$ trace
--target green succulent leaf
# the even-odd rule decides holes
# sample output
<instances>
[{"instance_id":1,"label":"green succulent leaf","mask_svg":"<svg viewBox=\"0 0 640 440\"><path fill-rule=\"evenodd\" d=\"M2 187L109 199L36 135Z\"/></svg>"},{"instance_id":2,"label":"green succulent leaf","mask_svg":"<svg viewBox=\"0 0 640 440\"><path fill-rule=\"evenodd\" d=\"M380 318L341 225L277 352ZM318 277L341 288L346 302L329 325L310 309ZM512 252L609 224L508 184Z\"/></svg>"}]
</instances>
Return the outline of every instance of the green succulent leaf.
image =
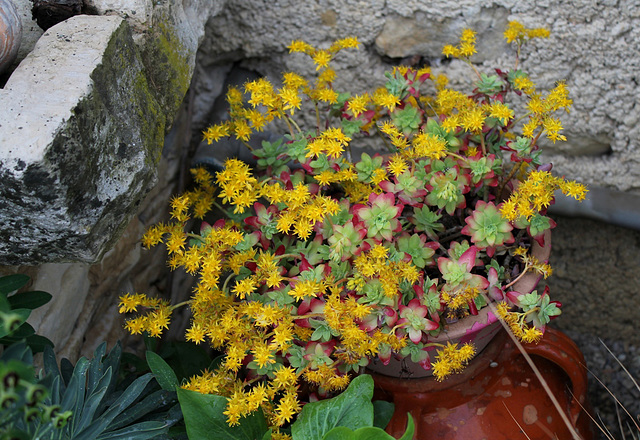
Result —
<instances>
[{"instance_id":1,"label":"green succulent leaf","mask_svg":"<svg viewBox=\"0 0 640 440\"><path fill-rule=\"evenodd\" d=\"M501 79L496 75L489 76L481 72L481 78L476 84L477 88L480 93L488 94L492 94L497 92L501 90L503 86Z\"/></svg>"},{"instance_id":2,"label":"green succulent leaf","mask_svg":"<svg viewBox=\"0 0 640 440\"><path fill-rule=\"evenodd\" d=\"M540 309L537 314L540 324L545 325L549 323L551 317L561 315L561 309L557 307L556 303L551 303L548 295L544 295L540 305Z\"/></svg>"},{"instance_id":3,"label":"green succulent leaf","mask_svg":"<svg viewBox=\"0 0 640 440\"><path fill-rule=\"evenodd\" d=\"M415 208L414 215L412 221L416 226L416 232L424 231L428 235L432 237L445 229L443 224L438 221L443 217L439 214L430 210L429 206L425 205L421 208Z\"/></svg>"},{"instance_id":4,"label":"green succulent leaf","mask_svg":"<svg viewBox=\"0 0 640 440\"><path fill-rule=\"evenodd\" d=\"M417 108L410 105L408 105L402 109L398 109L392 113L392 118L393 122L399 130L407 134L413 133L417 131L420 125L421 121L419 110Z\"/></svg>"},{"instance_id":5,"label":"green succulent leaf","mask_svg":"<svg viewBox=\"0 0 640 440\"><path fill-rule=\"evenodd\" d=\"M356 133L360 132L361 128L365 123L360 119L347 119L343 118L341 121L342 130L347 137L351 137Z\"/></svg>"},{"instance_id":6,"label":"green succulent leaf","mask_svg":"<svg viewBox=\"0 0 640 440\"><path fill-rule=\"evenodd\" d=\"M385 76L388 80L385 84L387 91L391 94L401 99L405 97L407 93L407 82L400 72L396 72L393 74L390 72L385 72Z\"/></svg>"},{"instance_id":7,"label":"green succulent leaf","mask_svg":"<svg viewBox=\"0 0 640 440\"><path fill-rule=\"evenodd\" d=\"M526 312L536 307L540 301L540 296L535 289L533 292L526 294L518 296L518 305L522 308L524 312Z\"/></svg>"},{"instance_id":8,"label":"green succulent leaf","mask_svg":"<svg viewBox=\"0 0 640 440\"><path fill-rule=\"evenodd\" d=\"M373 158L366 153L362 153L360 162L356 163L356 168L358 175L358 180L362 182L370 182L374 172L382 167L383 158L379 156Z\"/></svg>"}]
</instances>

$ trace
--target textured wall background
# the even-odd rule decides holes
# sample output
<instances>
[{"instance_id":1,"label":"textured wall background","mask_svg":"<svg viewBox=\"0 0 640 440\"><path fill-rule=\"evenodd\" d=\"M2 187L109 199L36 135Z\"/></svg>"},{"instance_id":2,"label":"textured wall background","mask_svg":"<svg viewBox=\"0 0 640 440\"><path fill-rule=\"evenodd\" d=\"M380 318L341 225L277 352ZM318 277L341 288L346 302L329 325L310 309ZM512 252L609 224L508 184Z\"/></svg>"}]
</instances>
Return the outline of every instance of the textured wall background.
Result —
<instances>
[{"instance_id":1,"label":"textured wall background","mask_svg":"<svg viewBox=\"0 0 640 440\"><path fill-rule=\"evenodd\" d=\"M302 58L285 56L287 46L293 39L302 39L320 47L328 45L335 39L355 34L366 48L362 51L342 53L338 59L339 77L356 92L363 90L373 77L381 79L381 73L393 61L416 55L422 56L435 67L443 60L441 49L444 44L456 42L462 28L469 27L479 32L479 55L474 59L485 71L511 62L513 54L501 36L509 20L517 20L530 27L544 26L551 30L551 38L544 40L535 40L525 48L523 66L542 88L552 87L556 80L565 78L574 101L574 108L564 119L568 142L551 146L549 156L559 172L588 183L640 194L640 129L638 125L640 118L638 76L640 65L640 4L634 0L590 0L520 2L512 0L478 1L359 0L304 2L289 0L231 0L221 13L211 18L207 25L207 35L200 49L199 58L201 65L208 66L242 60L244 65L275 77L281 70L297 67ZM451 66L454 71L467 72L454 61Z\"/></svg>"}]
</instances>

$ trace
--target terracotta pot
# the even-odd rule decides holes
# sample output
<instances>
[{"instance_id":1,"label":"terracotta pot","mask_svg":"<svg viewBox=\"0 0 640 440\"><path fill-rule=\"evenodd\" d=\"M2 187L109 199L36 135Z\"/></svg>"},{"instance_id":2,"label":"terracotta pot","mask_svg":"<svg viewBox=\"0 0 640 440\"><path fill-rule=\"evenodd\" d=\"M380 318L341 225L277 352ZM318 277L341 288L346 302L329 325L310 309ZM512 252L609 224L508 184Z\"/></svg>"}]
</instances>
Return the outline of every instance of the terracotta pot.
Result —
<instances>
[{"instance_id":1,"label":"terracotta pot","mask_svg":"<svg viewBox=\"0 0 640 440\"><path fill-rule=\"evenodd\" d=\"M22 34L22 27L21 20L14 5L11 0L0 0L0 73L10 67L16 57L20 46Z\"/></svg>"},{"instance_id":2,"label":"terracotta pot","mask_svg":"<svg viewBox=\"0 0 640 440\"><path fill-rule=\"evenodd\" d=\"M429 342L444 344L448 342L457 343L473 343L476 349L476 353L480 353L502 328L498 318L486 307L479 311L478 315L465 317L464 319L448 324L442 332L435 338L430 338ZM405 359L399 360L392 357L388 364L384 364L378 359L373 359L367 368L371 371L385 375L406 378L413 378L428 377L432 375L432 370L426 370L419 365ZM533 273L526 273L511 289L524 294L529 293L535 289L542 277L541 275ZM537 241L533 241L531 253L539 260L543 262L548 261L551 250L551 232L547 230L544 236L544 246L540 246ZM434 356L437 350L434 346L430 351L430 356Z\"/></svg>"},{"instance_id":3,"label":"terracotta pot","mask_svg":"<svg viewBox=\"0 0 640 440\"><path fill-rule=\"evenodd\" d=\"M407 413L411 413L416 424L415 439L424 440L434 439L443 440L461 439L465 440L562 439L572 439L571 434L526 361L504 331L500 332L463 372L438 383L433 377L417 379L405 379L373 374L376 388L374 398L395 402L394 415L386 431L398 439L404 431L407 421ZM586 412L587 375L583 356L573 342L561 332L548 328L538 345L525 344L526 351L530 354L565 412L584 440L593 439L591 420Z\"/></svg>"}]
</instances>

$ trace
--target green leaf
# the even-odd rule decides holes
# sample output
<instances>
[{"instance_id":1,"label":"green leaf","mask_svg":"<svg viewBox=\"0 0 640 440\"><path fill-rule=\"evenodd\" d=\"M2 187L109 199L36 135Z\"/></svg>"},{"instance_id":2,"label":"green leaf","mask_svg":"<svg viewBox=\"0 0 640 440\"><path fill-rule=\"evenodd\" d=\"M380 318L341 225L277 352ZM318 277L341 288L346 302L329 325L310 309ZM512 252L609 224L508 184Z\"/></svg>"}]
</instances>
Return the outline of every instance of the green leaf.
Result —
<instances>
[{"instance_id":1,"label":"green leaf","mask_svg":"<svg viewBox=\"0 0 640 440\"><path fill-rule=\"evenodd\" d=\"M10 293L19 289L26 285L30 279L30 277L26 275L22 274L14 274L11 275L0 277L0 295L6 296Z\"/></svg>"},{"instance_id":2,"label":"green leaf","mask_svg":"<svg viewBox=\"0 0 640 440\"><path fill-rule=\"evenodd\" d=\"M227 424L226 417L223 413L226 409L227 399L221 396L201 394L193 391L177 389L178 397L183 413L189 440L207 440L211 439L222 440L249 440L262 439L268 429L264 415L260 410L242 419L239 425L231 427Z\"/></svg>"},{"instance_id":3,"label":"green leaf","mask_svg":"<svg viewBox=\"0 0 640 440\"><path fill-rule=\"evenodd\" d=\"M355 134L360 132L361 127L364 125L364 121L357 119L353 119L349 120L342 117L341 122L342 129L346 136L351 137Z\"/></svg>"},{"instance_id":4,"label":"green leaf","mask_svg":"<svg viewBox=\"0 0 640 440\"><path fill-rule=\"evenodd\" d=\"M105 431L114 419L138 398L153 377L151 374L145 374L134 381L104 413L88 427L80 432L75 438L75 440L92 440ZM77 414L77 411L73 413Z\"/></svg>"},{"instance_id":5,"label":"green leaf","mask_svg":"<svg viewBox=\"0 0 640 440\"><path fill-rule=\"evenodd\" d=\"M372 402L374 411L374 416L373 425L382 429L386 428L392 417L394 412L395 406L392 402L389 402L381 400L377 400Z\"/></svg>"},{"instance_id":6,"label":"green leaf","mask_svg":"<svg viewBox=\"0 0 640 440\"><path fill-rule=\"evenodd\" d=\"M412 440L414 436L415 428L415 424L412 415L409 413L407 413L407 427L404 434L403 435L399 440Z\"/></svg>"},{"instance_id":7,"label":"green leaf","mask_svg":"<svg viewBox=\"0 0 640 440\"><path fill-rule=\"evenodd\" d=\"M356 437L354 431L346 427L342 426L339 426L332 429L323 436L321 440L355 440Z\"/></svg>"},{"instance_id":8,"label":"green leaf","mask_svg":"<svg viewBox=\"0 0 640 440\"><path fill-rule=\"evenodd\" d=\"M25 338L27 345L31 348L34 353L39 353L44 351L45 347L49 347L53 348L54 346L53 342L47 338L36 334L33 334Z\"/></svg>"},{"instance_id":9,"label":"green leaf","mask_svg":"<svg viewBox=\"0 0 640 440\"><path fill-rule=\"evenodd\" d=\"M75 414L79 414L84 404L86 378L86 374L89 367L89 361L85 358L81 358L77 362L72 374L61 402L61 411L71 410ZM76 416L71 419L71 425L70 430L73 431L73 427L77 424Z\"/></svg>"},{"instance_id":10,"label":"green leaf","mask_svg":"<svg viewBox=\"0 0 640 440\"><path fill-rule=\"evenodd\" d=\"M130 425L144 416L175 401L176 397L175 391L158 390L144 398L143 400L137 403L126 411L116 417L109 426L109 430L116 430Z\"/></svg>"},{"instance_id":11,"label":"green leaf","mask_svg":"<svg viewBox=\"0 0 640 440\"><path fill-rule=\"evenodd\" d=\"M13 309L23 308L33 310L47 303L52 299L52 295L46 292L40 291L29 291L21 293L8 297L8 301L12 308Z\"/></svg>"},{"instance_id":12,"label":"green leaf","mask_svg":"<svg viewBox=\"0 0 640 440\"><path fill-rule=\"evenodd\" d=\"M157 421L146 421L120 429L120 430L109 432L98 436L96 440L144 440L154 438L161 434L166 433L169 427L165 422Z\"/></svg>"},{"instance_id":13,"label":"green leaf","mask_svg":"<svg viewBox=\"0 0 640 440\"><path fill-rule=\"evenodd\" d=\"M476 84L479 92L482 93L489 94L497 92L501 90L503 85L499 77L496 75L489 76L483 73L482 72L481 78Z\"/></svg>"},{"instance_id":14,"label":"green leaf","mask_svg":"<svg viewBox=\"0 0 640 440\"><path fill-rule=\"evenodd\" d=\"M395 440L395 438L387 433L382 429L378 427L366 427L360 428L354 431L344 426L340 426L332 429L321 440ZM414 434L415 428L412 416L408 413L408 424L404 434L399 440L412 440Z\"/></svg>"},{"instance_id":15,"label":"green leaf","mask_svg":"<svg viewBox=\"0 0 640 440\"><path fill-rule=\"evenodd\" d=\"M177 377L175 373L168 363L163 360L159 355L147 350L146 355L147 362L152 372L162 389L169 391L174 391L179 385Z\"/></svg>"},{"instance_id":16,"label":"green leaf","mask_svg":"<svg viewBox=\"0 0 640 440\"><path fill-rule=\"evenodd\" d=\"M12 334L22 326L29 316L32 310L26 309L16 309L5 313L0 312L0 338Z\"/></svg>"},{"instance_id":17,"label":"green leaf","mask_svg":"<svg viewBox=\"0 0 640 440\"><path fill-rule=\"evenodd\" d=\"M354 430L359 428L373 425L373 407L371 400L373 393L373 379L368 375L362 375L354 378L346 390L334 398L310 403L304 406L297 420L292 426L292 436L294 440L301 440L323 438L324 435L337 426L344 426Z\"/></svg>"}]
</instances>

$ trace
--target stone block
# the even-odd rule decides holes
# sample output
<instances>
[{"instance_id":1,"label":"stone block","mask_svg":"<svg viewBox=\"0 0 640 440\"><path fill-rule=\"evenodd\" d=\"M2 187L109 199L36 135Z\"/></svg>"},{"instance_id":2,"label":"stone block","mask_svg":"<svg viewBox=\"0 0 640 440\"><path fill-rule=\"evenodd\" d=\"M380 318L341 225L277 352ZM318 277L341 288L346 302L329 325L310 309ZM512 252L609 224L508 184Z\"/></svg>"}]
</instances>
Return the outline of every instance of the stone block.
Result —
<instances>
[{"instance_id":1,"label":"stone block","mask_svg":"<svg viewBox=\"0 0 640 440\"><path fill-rule=\"evenodd\" d=\"M34 49L13 73L0 95L3 104L0 108L0 263L9 265L72 261L95 262L114 242L155 180L157 163L161 152L166 118L155 98L144 71L145 67L133 42L129 26L122 18L113 16L76 16L49 29L38 42Z\"/></svg>"}]
</instances>

